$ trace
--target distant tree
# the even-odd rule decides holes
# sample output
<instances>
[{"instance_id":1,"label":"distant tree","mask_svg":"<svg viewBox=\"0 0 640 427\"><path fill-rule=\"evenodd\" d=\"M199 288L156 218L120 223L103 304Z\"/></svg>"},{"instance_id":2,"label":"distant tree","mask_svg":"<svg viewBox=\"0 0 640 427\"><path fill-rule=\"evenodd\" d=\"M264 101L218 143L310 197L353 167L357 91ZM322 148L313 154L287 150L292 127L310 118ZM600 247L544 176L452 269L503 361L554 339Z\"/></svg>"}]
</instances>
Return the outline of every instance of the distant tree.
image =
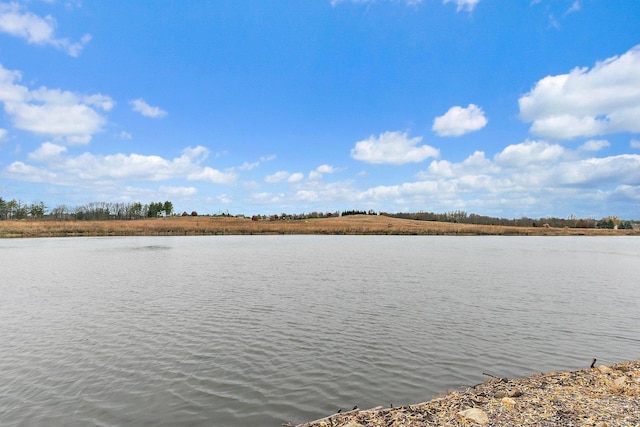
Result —
<instances>
[{"instance_id":1,"label":"distant tree","mask_svg":"<svg viewBox=\"0 0 640 427\"><path fill-rule=\"evenodd\" d=\"M171 216L171 215L173 212L173 206L172 202L169 201L165 201L163 205L163 211L164 211L166 216Z\"/></svg>"},{"instance_id":2,"label":"distant tree","mask_svg":"<svg viewBox=\"0 0 640 427\"><path fill-rule=\"evenodd\" d=\"M161 202L150 202L148 206L147 215L148 217L153 218L157 217L161 213L164 211L164 204Z\"/></svg>"},{"instance_id":3,"label":"distant tree","mask_svg":"<svg viewBox=\"0 0 640 427\"><path fill-rule=\"evenodd\" d=\"M8 215L7 202L0 197L0 220L6 220Z\"/></svg>"},{"instance_id":4,"label":"distant tree","mask_svg":"<svg viewBox=\"0 0 640 427\"><path fill-rule=\"evenodd\" d=\"M631 222L629 221L621 221L618 227L620 229L633 229L633 226Z\"/></svg>"},{"instance_id":5,"label":"distant tree","mask_svg":"<svg viewBox=\"0 0 640 427\"><path fill-rule=\"evenodd\" d=\"M19 202L14 199L13 199L6 202L6 218L8 219L12 219L16 217L16 212L19 206Z\"/></svg>"},{"instance_id":6,"label":"distant tree","mask_svg":"<svg viewBox=\"0 0 640 427\"><path fill-rule=\"evenodd\" d=\"M27 218L29 210L27 205L23 205L20 201L12 200L8 202L9 209L9 213L13 219L23 219Z\"/></svg>"},{"instance_id":7,"label":"distant tree","mask_svg":"<svg viewBox=\"0 0 640 427\"><path fill-rule=\"evenodd\" d=\"M44 202L40 201L41 202L31 204L28 208L28 214L33 218L40 218L44 217L44 216L46 209Z\"/></svg>"},{"instance_id":8,"label":"distant tree","mask_svg":"<svg viewBox=\"0 0 640 427\"><path fill-rule=\"evenodd\" d=\"M198 213L196 211L192 211L191 216L198 216Z\"/></svg>"},{"instance_id":9,"label":"distant tree","mask_svg":"<svg viewBox=\"0 0 640 427\"><path fill-rule=\"evenodd\" d=\"M56 220L66 220L69 211L66 205L63 204L56 207L51 210L51 216Z\"/></svg>"},{"instance_id":10,"label":"distant tree","mask_svg":"<svg viewBox=\"0 0 640 427\"><path fill-rule=\"evenodd\" d=\"M615 225L613 220L610 218L604 218L599 221L596 225L597 228L604 229L614 229Z\"/></svg>"},{"instance_id":11,"label":"distant tree","mask_svg":"<svg viewBox=\"0 0 640 427\"><path fill-rule=\"evenodd\" d=\"M141 203L140 202L137 202L130 204L128 208L128 215L127 215L129 219L137 219L142 217L143 215L143 207Z\"/></svg>"}]
</instances>

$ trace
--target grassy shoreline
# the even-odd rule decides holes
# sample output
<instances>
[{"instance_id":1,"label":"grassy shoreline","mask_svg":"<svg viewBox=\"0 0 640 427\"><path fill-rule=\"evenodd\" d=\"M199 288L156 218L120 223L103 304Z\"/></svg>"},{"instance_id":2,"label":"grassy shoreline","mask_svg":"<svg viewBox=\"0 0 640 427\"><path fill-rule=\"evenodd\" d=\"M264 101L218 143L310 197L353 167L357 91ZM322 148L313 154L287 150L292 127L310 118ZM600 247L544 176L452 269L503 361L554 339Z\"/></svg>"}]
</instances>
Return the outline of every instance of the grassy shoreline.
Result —
<instances>
[{"instance_id":1,"label":"grassy shoreline","mask_svg":"<svg viewBox=\"0 0 640 427\"><path fill-rule=\"evenodd\" d=\"M255 221L245 218L223 217L178 217L135 220L83 221L23 220L12 220L0 221L0 238L64 237L93 236L172 236L201 235L262 235L285 234L348 235L501 235L524 236L607 236L640 235L640 230L621 230L574 228L526 227L464 224L391 218L383 216L355 215L351 216L291 221Z\"/></svg>"}]
</instances>

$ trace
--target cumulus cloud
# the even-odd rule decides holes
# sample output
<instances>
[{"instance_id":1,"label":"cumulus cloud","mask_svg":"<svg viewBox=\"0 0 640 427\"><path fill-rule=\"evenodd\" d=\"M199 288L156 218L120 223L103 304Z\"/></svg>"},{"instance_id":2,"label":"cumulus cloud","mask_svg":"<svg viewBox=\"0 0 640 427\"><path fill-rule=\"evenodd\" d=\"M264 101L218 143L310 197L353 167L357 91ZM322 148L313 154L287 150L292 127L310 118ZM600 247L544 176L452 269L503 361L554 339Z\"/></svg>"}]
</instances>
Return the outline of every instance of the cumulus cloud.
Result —
<instances>
[{"instance_id":1,"label":"cumulus cloud","mask_svg":"<svg viewBox=\"0 0 640 427\"><path fill-rule=\"evenodd\" d=\"M401 211L427 209L436 212L455 210L510 217L524 215L535 217L573 213L581 216L608 215L615 204L615 198L630 198L640 204L640 155L620 155L595 157L593 149L606 146L606 141L593 139L572 150L559 144L541 140L528 140L508 146L493 156L488 156L482 151L476 151L461 161L434 160L412 179L401 179L394 183L374 183L368 187L358 188L352 181L305 180L286 191L275 193L254 193L247 198L251 203L276 205L285 210L294 201L312 211L328 206L356 202L367 208ZM285 182L290 174L284 173L280 179Z\"/></svg>"},{"instance_id":2,"label":"cumulus cloud","mask_svg":"<svg viewBox=\"0 0 640 427\"><path fill-rule=\"evenodd\" d=\"M522 143L510 145L503 149L504 150L495 156L496 164L505 167L518 168L522 168L532 164L548 164L557 161L565 152L564 148L556 144L552 144L542 141L526 141Z\"/></svg>"},{"instance_id":3,"label":"cumulus cloud","mask_svg":"<svg viewBox=\"0 0 640 427\"><path fill-rule=\"evenodd\" d=\"M215 184L231 184L235 182L236 178L236 174L231 171L222 171L207 166L197 171L191 173L187 175L187 179L192 180L199 181L203 181Z\"/></svg>"},{"instance_id":4,"label":"cumulus cloud","mask_svg":"<svg viewBox=\"0 0 640 427\"><path fill-rule=\"evenodd\" d=\"M466 108L455 106L451 108L442 116L436 117L432 126L432 130L440 136L460 136L464 134L482 129L486 125L488 121L485 116L483 110L475 104L469 104Z\"/></svg>"},{"instance_id":5,"label":"cumulus cloud","mask_svg":"<svg viewBox=\"0 0 640 427\"><path fill-rule=\"evenodd\" d=\"M28 154L28 158L35 161L39 162L43 162L57 157L68 149L66 147L49 142L45 142L37 149L33 152Z\"/></svg>"},{"instance_id":6,"label":"cumulus cloud","mask_svg":"<svg viewBox=\"0 0 640 427\"><path fill-rule=\"evenodd\" d=\"M304 175L303 174L298 172L299 173L292 173L287 179L287 180L289 183L293 183L301 181L304 177Z\"/></svg>"},{"instance_id":7,"label":"cumulus cloud","mask_svg":"<svg viewBox=\"0 0 640 427\"><path fill-rule=\"evenodd\" d=\"M520 119L532 123L530 130L533 134L544 137L562 140L578 137L588 137L623 132L640 132L640 91L640 44L622 55L609 58L604 61L596 63L593 68L575 68L567 74L548 76L537 82L534 88L519 99Z\"/></svg>"},{"instance_id":8,"label":"cumulus cloud","mask_svg":"<svg viewBox=\"0 0 640 427\"><path fill-rule=\"evenodd\" d=\"M283 181L287 179L290 175L289 172L285 171L279 171L271 175L266 176L265 178L265 182L272 184L278 183Z\"/></svg>"},{"instance_id":9,"label":"cumulus cloud","mask_svg":"<svg viewBox=\"0 0 640 427\"><path fill-rule=\"evenodd\" d=\"M602 149L610 146L610 143L606 140L589 140L582 144L580 148L581 150L593 152L599 151Z\"/></svg>"},{"instance_id":10,"label":"cumulus cloud","mask_svg":"<svg viewBox=\"0 0 640 427\"><path fill-rule=\"evenodd\" d=\"M335 172L335 168L329 165L325 164L324 164L317 167L316 170L319 173L326 174L330 174Z\"/></svg>"},{"instance_id":11,"label":"cumulus cloud","mask_svg":"<svg viewBox=\"0 0 640 427\"><path fill-rule=\"evenodd\" d=\"M490 159L478 150L462 162L432 161L428 169L417 175L418 181L389 186L378 186L364 192L364 197L375 197L381 200L395 200L412 204L421 197L429 200L431 204L439 206L441 211L453 208L467 210L479 207L484 211L510 210L514 203L521 205L527 215L549 215L571 199L573 208L585 205L592 212L600 209L600 202L594 202L594 196L607 199L615 196L622 185L626 187L625 194L640 193L640 155L620 155L598 158L582 158L559 145L541 141L526 141L510 145Z\"/></svg>"},{"instance_id":12,"label":"cumulus cloud","mask_svg":"<svg viewBox=\"0 0 640 427\"><path fill-rule=\"evenodd\" d=\"M86 152L76 156L66 155L67 147L49 142L45 142L36 150L28 155L28 159L40 165L32 165L19 161L14 162L5 169L4 175L13 179L25 181L46 182L59 185L78 185L79 181L86 185L96 183L129 181L154 182L177 178L221 184L233 184L237 176L232 172L223 172L201 164L208 156L209 150L201 146L185 148L179 157L168 159L154 155L127 154L97 155Z\"/></svg>"},{"instance_id":13,"label":"cumulus cloud","mask_svg":"<svg viewBox=\"0 0 640 427\"><path fill-rule=\"evenodd\" d=\"M73 42L66 38L59 38L55 36L56 22L54 18L50 16L42 17L34 14L15 2L8 3L0 3L0 31L10 35L24 39L30 44L41 45L49 45L65 52L71 56L78 57L82 50L91 39L90 35L86 34L81 38L79 42Z\"/></svg>"},{"instance_id":14,"label":"cumulus cloud","mask_svg":"<svg viewBox=\"0 0 640 427\"><path fill-rule=\"evenodd\" d=\"M640 149L640 140L634 139L633 138L630 142L630 147L637 149Z\"/></svg>"},{"instance_id":15,"label":"cumulus cloud","mask_svg":"<svg viewBox=\"0 0 640 427\"><path fill-rule=\"evenodd\" d=\"M144 99L141 98L130 101L133 111L137 112L146 117L153 118L161 118L167 115L167 112L163 110L158 107L149 105Z\"/></svg>"},{"instance_id":16,"label":"cumulus cloud","mask_svg":"<svg viewBox=\"0 0 640 427\"><path fill-rule=\"evenodd\" d=\"M324 174L331 174L336 172L336 169L334 167L327 164L324 164L319 166L314 170L309 173L309 178L310 180L314 180L321 179Z\"/></svg>"},{"instance_id":17,"label":"cumulus cloud","mask_svg":"<svg viewBox=\"0 0 640 427\"><path fill-rule=\"evenodd\" d=\"M270 161L275 159L277 155L270 155L268 156L264 156L262 157L257 161L249 163L250 162L245 162L238 168L241 170L251 170L261 165L262 163Z\"/></svg>"},{"instance_id":18,"label":"cumulus cloud","mask_svg":"<svg viewBox=\"0 0 640 427\"><path fill-rule=\"evenodd\" d=\"M397 132L385 132L376 137L372 135L368 139L357 142L355 146L351 151L351 156L355 159L363 162L380 164L387 163L397 165L413 162L421 162L430 157L439 157L439 151L431 146L425 145L417 145L422 141L422 137L409 138L407 133Z\"/></svg>"},{"instance_id":19,"label":"cumulus cloud","mask_svg":"<svg viewBox=\"0 0 640 427\"><path fill-rule=\"evenodd\" d=\"M5 129L0 128L0 142L4 141L8 134L8 131Z\"/></svg>"},{"instance_id":20,"label":"cumulus cloud","mask_svg":"<svg viewBox=\"0 0 640 427\"><path fill-rule=\"evenodd\" d=\"M266 176L264 181L270 184L276 184L285 181L289 183L295 183L300 181L304 178L304 174L298 172L294 173L290 173L287 171L279 171L271 175Z\"/></svg>"},{"instance_id":21,"label":"cumulus cloud","mask_svg":"<svg viewBox=\"0 0 640 427\"><path fill-rule=\"evenodd\" d=\"M88 143L91 139L92 135L100 131L106 123L106 119L99 111L109 112L115 104L110 97L100 94L86 95L43 87L32 90L19 83L22 77L19 71L6 70L0 63L0 100L4 105L5 112L11 119L16 128L37 134L55 137L65 137L68 143Z\"/></svg>"},{"instance_id":22,"label":"cumulus cloud","mask_svg":"<svg viewBox=\"0 0 640 427\"><path fill-rule=\"evenodd\" d=\"M472 12L475 8L479 2L481 0L443 0L443 4L446 4L451 2L456 4L456 9L458 12L461 11L465 11Z\"/></svg>"}]
</instances>

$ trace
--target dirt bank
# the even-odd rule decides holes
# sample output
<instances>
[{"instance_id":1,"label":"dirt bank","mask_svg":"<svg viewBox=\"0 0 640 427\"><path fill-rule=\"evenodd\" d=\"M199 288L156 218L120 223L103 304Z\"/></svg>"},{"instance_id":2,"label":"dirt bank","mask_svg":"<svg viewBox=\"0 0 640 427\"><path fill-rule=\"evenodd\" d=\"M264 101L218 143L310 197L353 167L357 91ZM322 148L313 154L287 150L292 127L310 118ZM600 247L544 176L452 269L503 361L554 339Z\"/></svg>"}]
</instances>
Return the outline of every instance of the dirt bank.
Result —
<instances>
[{"instance_id":1,"label":"dirt bank","mask_svg":"<svg viewBox=\"0 0 640 427\"><path fill-rule=\"evenodd\" d=\"M371 410L356 410L331 416L317 421L304 424L297 427L371 427L478 426L590 426L607 427L640 425L640 360L608 366L601 366L570 372L553 372L514 380L490 378L487 382L461 392L455 391L425 403L395 408L375 408Z\"/></svg>"}]
</instances>

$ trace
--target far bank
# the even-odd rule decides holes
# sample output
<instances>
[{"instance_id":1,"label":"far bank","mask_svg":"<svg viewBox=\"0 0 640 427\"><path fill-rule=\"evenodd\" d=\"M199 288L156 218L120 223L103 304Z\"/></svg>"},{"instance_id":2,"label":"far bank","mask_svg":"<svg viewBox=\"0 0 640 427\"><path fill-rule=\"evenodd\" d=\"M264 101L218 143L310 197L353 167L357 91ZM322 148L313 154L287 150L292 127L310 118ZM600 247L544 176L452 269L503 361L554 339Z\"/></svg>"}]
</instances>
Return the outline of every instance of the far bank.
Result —
<instances>
[{"instance_id":1,"label":"far bank","mask_svg":"<svg viewBox=\"0 0 640 427\"><path fill-rule=\"evenodd\" d=\"M359 215L301 220L264 220L254 221L248 218L196 216L159 218L132 220L83 221L25 220L10 220L0 221L0 238L62 237L97 236L141 236L236 235L309 234L328 235L447 235L458 236L469 235L540 236L609 236L640 235L640 230L617 230L590 228L521 227L515 226L483 225L393 218L385 216Z\"/></svg>"}]
</instances>

